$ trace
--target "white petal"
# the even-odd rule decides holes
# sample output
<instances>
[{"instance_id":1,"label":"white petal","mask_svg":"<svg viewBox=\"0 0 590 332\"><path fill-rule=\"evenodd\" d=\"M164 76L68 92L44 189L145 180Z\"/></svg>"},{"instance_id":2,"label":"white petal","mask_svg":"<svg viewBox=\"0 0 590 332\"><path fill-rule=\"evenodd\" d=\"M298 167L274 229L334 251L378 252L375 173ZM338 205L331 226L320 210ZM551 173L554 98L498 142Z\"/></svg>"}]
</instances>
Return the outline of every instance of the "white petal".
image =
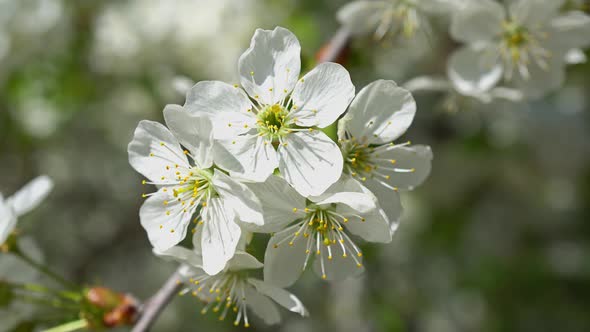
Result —
<instances>
[{"instance_id":1,"label":"white petal","mask_svg":"<svg viewBox=\"0 0 590 332\"><path fill-rule=\"evenodd\" d=\"M178 246L174 246L166 250L161 251L154 249L153 251L155 255L162 258L166 260L172 260L176 262L190 266L192 268L202 268L202 257L194 251L183 247Z\"/></svg>"},{"instance_id":2,"label":"white petal","mask_svg":"<svg viewBox=\"0 0 590 332\"><path fill-rule=\"evenodd\" d=\"M325 190L339 179L342 172L343 164L343 157L337 145L325 134L317 130L310 132L306 131L289 134L283 141L287 146L280 145L278 150L279 156L279 168L282 175L299 193L305 197L312 195L321 195Z\"/></svg>"},{"instance_id":3,"label":"white petal","mask_svg":"<svg viewBox=\"0 0 590 332\"><path fill-rule=\"evenodd\" d=\"M515 1L509 5L509 12L512 20L529 28L536 29L546 24L549 20L557 15L565 0L521 0L519 1Z\"/></svg>"},{"instance_id":4,"label":"white petal","mask_svg":"<svg viewBox=\"0 0 590 332\"><path fill-rule=\"evenodd\" d=\"M389 243L392 239L392 235L390 231L390 222L384 210L379 207L376 207L368 212L361 214L365 221L359 220L359 218L349 217L349 221L344 226L349 232L362 238L366 241L370 242ZM339 205L337 208L337 212L345 216L352 216L359 213L345 205Z\"/></svg>"},{"instance_id":5,"label":"white petal","mask_svg":"<svg viewBox=\"0 0 590 332\"><path fill-rule=\"evenodd\" d=\"M250 278L248 279L249 283L253 285L259 292L269 297L276 302L282 306L290 311L300 314L302 316L307 316L308 313L302 302L294 295L287 291L281 288L276 287L270 284L257 279Z\"/></svg>"},{"instance_id":6,"label":"white petal","mask_svg":"<svg viewBox=\"0 0 590 332\"><path fill-rule=\"evenodd\" d=\"M171 80L171 83L176 93L180 95L186 96L186 95L194 85L195 83L192 79L186 76L180 75L176 75L178 76L174 76Z\"/></svg>"},{"instance_id":7,"label":"white petal","mask_svg":"<svg viewBox=\"0 0 590 332\"><path fill-rule=\"evenodd\" d=\"M253 313L262 319L268 325L274 325L280 323L281 320L280 313L276 305L267 297L261 294L252 287L247 287L245 291L246 302L248 307L252 310Z\"/></svg>"},{"instance_id":8,"label":"white petal","mask_svg":"<svg viewBox=\"0 0 590 332\"><path fill-rule=\"evenodd\" d=\"M225 174L217 169L215 169L212 181L214 187L223 200L225 207L233 209L241 222L252 223L259 225L263 225L264 222L262 213L262 209L260 201L248 187Z\"/></svg>"},{"instance_id":9,"label":"white petal","mask_svg":"<svg viewBox=\"0 0 590 332\"><path fill-rule=\"evenodd\" d=\"M134 169L150 180L156 182L160 181L161 176L167 175L166 166L173 166L177 164L185 167L189 167L188 161L181 148L177 140L167 128L158 122L143 120L139 124L135 131L133 139L128 146L129 162Z\"/></svg>"},{"instance_id":10,"label":"white petal","mask_svg":"<svg viewBox=\"0 0 590 332\"><path fill-rule=\"evenodd\" d=\"M502 66L499 62L491 63L488 60L487 52L491 52L489 47L482 50L478 50L468 47L463 47L454 53L449 60L447 70L449 78L456 90L460 93L468 96L472 95L476 95L487 92L491 89L501 80L503 72Z\"/></svg>"},{"instance_id":11,"label":"white petal","mask_svg":"<svg viewBox=\"0 0 590 332\"><path fill-rule=\"evenodd\" d=\"M238 87L219 81L200 81L191 88L186 97L186 101L184 106L188 111L197 113L204 112L215 114L230 112L240 112L244 113L252 107L251 103L244 91Z\"/></svg>"},{"instance_id":12,"label":"white petal","mask_svg":"<svg viewBox=\"0 0 590 332\"><path fill-rule=\"evenodd\" d=\"M0 245L4 243L10 235L16 226L17 218L11 205L3 199L0 193Z\"/></svg>"},{"instance_id":13,"label":"white petal","mask_svg":"<svg viewBox=\"0 0 590 332\"><path fill-rule=\"evenodd\" d=\"M363 191L360 184L349 176L342 176L341 179L336 182L321 195L309 197L309 200L319 205L332 204L343 204L348 206L356 211L356 213L363 213L368 212L376 208L376 199L374 195Z\"/></svg>"},{"instance_id":14,"label":"white petal","mask_svg":"<svg viewBox=\"0 0 590 332\"><path fill-rule=\"evenodd\" d=\"M53 181L45 174L34 179L25 185L12 196L7 199L8 202L12 207L16 216L20 216L32 210L41 203L53 188Z\"/></svg>"},{"instance_id":15,"label":"white petal","mask_svg":"<svg viewBox=\"0 0 590 332\"><path fill-rule=\"evenodd\" d=\"M364 266L358 267L357 261L362 264L362 257L357 257L355 252L347 251L347 257L343 258L343 251L339 245L331 245L332 260L329 259L329 253L326 247L322 245L321 257L315 255L315 261L313 265L313 269L316 274L321 277L325 274L325 280L332 281L341 281L349 278L358 276L364 272ZM322 269L322 259L324 263L324 269ZM351 257L355 255L356 261Z\"/></svg>"},{"instance_id":16,"label":"white petal","mask_svg":"<svg viewBox=\"0 0 590 332\"><path fill-rule=\"evenodd\" d=\"M495 36L501 33L502 29L502 24L506 17L506 13L502 5L492 0L479 0L477 1L469 1L461 10L457 10L452 19L450 31L452 36L455 40L467 43L475 43L481 41L486 41L490 40Z\"/></svg>"},{"instance_id":17,"label":"white petal","mask_svg":"<svg viewBox=\"0 0 590 332\"><path fill-rule=\"evenodd\" d=\"M295 241L292 246L288 245L289 240L282 241L286 238L292 238L298 226L295 225L280 232L274 234L270 239L267 245L264 261L264 281L279 287L288 287L295 283L301 274L304 266L306 254L306 241L301 240ZM278 247L274 248L278 243L282 243Z\"/></svg>"},{"instance_id":18,"label":"white petal","mask_svg":"<svg viewBox=\"0 0 590 332\"><path fill-rule=\"evenodd\" d=\"M212 152L213 146L213 134L211 121L206 115L188 112L182 106L176 105L167 105L163 112L166 123L168 127L181 144L189 150L197 166L202 169L211 167L213 162L213 156Z\"/></svg>"},{"instance_id":19,"label":"white petal","mask_svg":"<svg viewBox=\"0 0 590 332\"><path fill-rule=\"evenodd\" d=\"M389 8L387 2L383 1L369 1L364 0L360 1L353 1L346 4L337 11L337 20L349 30L353 35L360 35L372 33L376 31L378 26L382 19L384 11Z\"/></svg>"},{"instance_id":20,"label":"white petal","mask_svg":"<svg viewBox=\"0 0 590 332\"><path fill-rule=\"evenodd\" d=\"M162 252L180 243L186 237L187 228L190 223L192 214L194 209L184 212L180 203L170 194L162 189L148 198L141 207L139 212L141 224L146 231L151 244L157 251Z\"/></svg>"},{"instance_id":21,"label":"white petal","mask_svg":"<svg viewBox=\"0 0 590 332\"><path fill-rule=\"evenodd\" d=\"M257 135L246 135L227 140L220 140L214 147L214 159L217 165L223 169L229 171L230 176L242 179L259 182L265 181L273 172L278 165L277 153L271 143L265 143L265 139Z\"/></svg>"},{"instance_id":22,"label":"white petal","mask_svg":"<svg viewBox=\"0 0 590 332\"><path fill-rule=\"evenodd\" d=\"M223 82L215 81L203 81L196 84L188 93L184 108L192 113L206 113L211 116L213 123L213 131L216 139L227 139L246 132L256 124L256 117L249 110L253 107L250 101L242 89Z\"/></svg>"},{"instance_id":23,"label":"white petal","mask_svg":"<svg viewBox=\"0 0 590 332\"><path fill-rule=\"evenodd\" d=\"M503 87L496 87L491 90L489 95L491 98L504 99L508 101L514 102L518 102L522 101L524 97L521 91L515 89Z\"/></svg>"},{"instance_id":24,"label":"white petal","mask_svg":"<svg viewBox=\"0 0 590 332\"><path fill-rule=\"evenodd\" d=\"M294 106L298 109L290 111L289 118L296 118L295 123L300 126L307 127L311 127L316 126L322 128L326 127L335 122L338 118L346 109L348 105L353 98L355 93L355 88L351 81L348 71L340 65L335 63L322 63L304 76L297 84L291 96Z\"/></svg>"},{"instance_id":25,"label":"white petal","mask_svg":"<svg viewBox=\"0 0 590 332\"><path fill-rule=\"evenodd\" d=\"M403 87L411 92L424 91L446 92L451 91L452 87L450 83L446 78L442 78L425 76L421 76L412 79L403 84Z\"/></svg>"},{"instance_id":26,"label":"white petal","mask_svg":"<svg viewBox=\"0 0 590 332\"><path fill-rule=\"evenodd\" d=\"M221 198L211 198L202 212L203 224L201 245L203 260L203 270L210 275L214 275L223 270L227 263L234 255L241 233L240 227L236 224L236 217L233 210L224 206Z\"/></svg>"},{"instance_id":27,"label":"white petal","mask_svg":"<svg viewBox=\"0 0 590 332\"><path fill-rule=\"evenodd\" d=\"M381 160L374 163L377 165L377 170L385 174L390 175L389 179L383 181L394 187L411 190L421 184L430 174L433 155L429 146L417 145L412 146L403 146L399 147L379 153L377 157ZM391 160L395 162L392 164Z\"/></svg>"},{"instance_id":28,"label":"white petal","mask_svg":"<svg viewBox=\"0 0 590 332\"><path fill-rule=\"evenodd\" d=\"M250 269L258 269L263 267L263 264L257 260L254 256L242 251L236 251L232 259L228 262L227 266L228 270L235 271L245 270Z\"/></svg>"},{"instance_id":29,"label":"white petal","mask_svg":"<svg viewBox=\"0 0 590 332\"><path fill-rule=\"evenodd\" d=\"M388 187L383 186L381 183L369 178L363 183L378 199L378 209L382 209L385 213L389 222L390 233L392 234L396 231L403 213L400 196L398 192Z\"/></svg>"},{"instance_id":30,"label":"white petal","mask_svg":"<svg viewBox=\"0 0 590 332\"><path fill-rule=\"evenodd\" d=\"M250 47L241 55L238 66L241 77L241 84L249 95L267 105L279 103L289 93L293 90L299 76L301 64L300 57L300 45L295 35L285 28L277 27L273 31L257 29L251 41Z\"/></svg>"},{"instance_id":31,"label":"white petal","mask_svg":"<svg viewBox=\"0 0 590 332\"><path fill-rule=\"evenodd\" d=\"M566 54L573 48L587 48L590 44L590 16L580 11L572 11L556 17L550 22L551 27L550 34L551 51L558 54L552 54L552 56L557 56L562 53Z\"/></svg>"},{"instance_id":32,"label":"white petal","mask_svg":"<svg viewBox=\"0 0 590 332\"><path fill-rule=\"evenodd\" d=\"M246 246L249 245L253 238L254 233L250 231L243 228L242 229L242 233L240 239L236 248L239 251L244 251L246 250ZM252 225L254 224L246 223L237 223L241 226L242 225Z\"/></svg>"},{"instance_id":33,"label":"white petal","mask_svg":"<svg viewBox=\"0 0 590 332\"><path fill-rule=\"evenodd\" d=\"M381 144L390 142L396 139L404 133L411 124L416 111L416 103L410 92L397 86L394 81L378 80L363 88L355 98L351 105L347 114L351 119L347 127L348 131L355 137L361 141L365 139L374 144Z\"/></svg>"},{"instance_id":34,"label":"white petal","mask_svg":"<svg viewBox=\"0 0 590 332\"><path fill-rule=\"evenodd\" d=\"M516 75L511 82L514 87L523 92L524 95L531 99L537 99L542 97L551 92L558 90L564 84L565 78L565 66L563 60L559 58L553 58L548 64L548 68L541 68L535 63L530 63L528 67L529 73L529 78L524 78L519 75Z\"/></svg>"},{"instance_id":35,"label":"white petal","mask_svg":"<svg viewBox=\"0 0 590 332\"><path fill-rule=\"evenodd\" d=\"M568 64L572 65L579 64L583 64L587 62L587 57L584 52L580 49L576 48L568 51L565 56L565 62Z\"/></svg>"},{"instance_id":36,"label":"white petal","mask_svg":"<svg viewBox=\"0 0 590 332\"><path fill-rule=\"evenodd\" d=\"M283 179L278 176L272 175L263 183L252 183L248 185L261 202L264 218L264 224L261 226L256 226L251 228L244 224L244 227L256 232L270 233L279 231L292 222L306 214L304 212L306 200L298 193Z\"/></svg>"}]
</instances>

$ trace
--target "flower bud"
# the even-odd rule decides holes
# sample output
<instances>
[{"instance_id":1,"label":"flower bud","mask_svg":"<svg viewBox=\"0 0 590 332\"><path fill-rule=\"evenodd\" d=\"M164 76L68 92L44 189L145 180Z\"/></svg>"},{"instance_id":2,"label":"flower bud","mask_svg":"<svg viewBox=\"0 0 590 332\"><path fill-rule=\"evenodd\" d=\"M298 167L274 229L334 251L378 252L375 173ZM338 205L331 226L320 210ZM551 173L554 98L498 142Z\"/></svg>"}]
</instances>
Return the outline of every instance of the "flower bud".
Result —
<instances>
[{"instance_id":1,"label":"flower bud","mask_svg":"<svg viewBox=\"0 0 590 332\"><path fill-rule=\"evenodd\" d=\"M132 324L136 319L138 311L138 301L130 295L119 293L105 287L94 287L88 289L85 296L87 301L90 305L98 310L100 317L96 317L96 319L92 319L92 321L99 322L102 327L106 327L108 328ZM95 312L93 309L91 312Z\"/></svg>"}]
</instances>

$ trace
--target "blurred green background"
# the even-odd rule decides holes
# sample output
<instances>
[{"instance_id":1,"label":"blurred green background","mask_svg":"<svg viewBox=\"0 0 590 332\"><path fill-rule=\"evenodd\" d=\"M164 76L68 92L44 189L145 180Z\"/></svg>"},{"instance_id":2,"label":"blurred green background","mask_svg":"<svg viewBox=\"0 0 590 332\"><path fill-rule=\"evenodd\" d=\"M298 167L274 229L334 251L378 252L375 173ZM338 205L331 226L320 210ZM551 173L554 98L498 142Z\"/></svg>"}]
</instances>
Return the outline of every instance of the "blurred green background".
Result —
<instances>
[{"instance_id":1,"label":"blurred green background","mask_svg":"<svg viewBox=\"0 0 590 332\"><path fill-rule=\"evenodd\" d=\"M307 272L292 290L307 306L312 316L306 320L283 310L283 325L267 328L259 320L254 323L257 331L405 331L428 332L479 331L590 331L590 64L569 66L567 84L559 91L538 102L478 104L472 101L452 99L442 94L417 93L418 115L404 139L431 146L434 152L433 171L428 181L414 192L402 194L405 212L402 224L390 245L365 246L367 272L362 278L328 285ZM146 119L161 121L164 104L184 102L181 90L192 81L209 80L237 81L237 58L247 47L255 28L287 27L299 37L307 70L313 65L314 55L338 28L334 13L346 1L284 0L130 0L126 1L0 0L0 192L9 195L34 176L48 173L57 183L47 202L21 220L20 229L35 240L50 266L76 281L94 285L104 285L147 299L176 267L154 257L138 218L142 189L140 176L128 165L126 147L139 120ZM346 65L358 90L377 78L392 79L401 83L417 75L432 74L444 75L445 60L456 45L447 38L447 18L437 17L433 36L400 49L390 42L354 41ZM219 322L214 315L199 315L201 304L190 296L176 299L159 320L154 331L236 331L231 321ZM0 331L11 331L15 326L6 313L0 316ZM264 248L255 246L251 249L260 256Z\"/></svg>"}]
</instances>

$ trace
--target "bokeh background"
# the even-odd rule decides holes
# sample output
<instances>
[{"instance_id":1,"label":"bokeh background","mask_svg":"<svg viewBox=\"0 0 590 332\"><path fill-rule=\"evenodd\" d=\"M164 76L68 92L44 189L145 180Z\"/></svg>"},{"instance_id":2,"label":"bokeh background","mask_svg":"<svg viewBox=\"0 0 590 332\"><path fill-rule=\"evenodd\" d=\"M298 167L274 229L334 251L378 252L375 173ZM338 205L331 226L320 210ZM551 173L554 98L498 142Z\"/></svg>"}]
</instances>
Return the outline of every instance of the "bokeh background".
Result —
<instances>
[{"instance_id":1,"label":"bokeh background","mask_svg":"<svg viewBox=\"0 0 590 332\"><path fill-rule=\"evenodd\" d=\"M567 83L561 90L540 101L524 103L493 102L487 105L443 94L417 93L418 115L404 139L432 146L435 155L432 174L425 184L413 192L402 194L405 211L402 224L390 245L365 245L367 273L361 278L328 285L309 272L291 289L307 306L312 316L306 320L283 310L283 325L268 328L256 320L257 331L405 331L428 332L482 331L590 331L590 64L569 66ZM142 189L140 176L128 165L126 147L139 120L162 120L162 109L166 103L184 103L182 91L194 81L209 80L237 81L237 60L256 28L288 27L300 38L305 68L313 67L314 55L338 28L334 13L346 1L286 0L130 0L124 1L0 0L0 191L7 196L38 174L48 174L56 181L56 188L41 206L21 220L21 231L34 240L48 264L73 280L92 285L105 285L146 300L176 268L154 257L138 218ZM456 46L446 35L448 19L442 16L435 18L433 34L398 47L392 42L355 41L345 61L357 89L378 78L392 79L400 83L420 74L444 75L446 57ZM201 304L191 297L180 297L171 304L156 325L155 331L236 331L230 321L218 322L216 315L199 315ZM18 314L0 312L0 331L13 331L18 322L39 318L27 308L17 308ZM0 270L18 280L26 277L3 261ZM251 249L260 257L264 248L255 244Z\"/></svg>"}]
</instances>

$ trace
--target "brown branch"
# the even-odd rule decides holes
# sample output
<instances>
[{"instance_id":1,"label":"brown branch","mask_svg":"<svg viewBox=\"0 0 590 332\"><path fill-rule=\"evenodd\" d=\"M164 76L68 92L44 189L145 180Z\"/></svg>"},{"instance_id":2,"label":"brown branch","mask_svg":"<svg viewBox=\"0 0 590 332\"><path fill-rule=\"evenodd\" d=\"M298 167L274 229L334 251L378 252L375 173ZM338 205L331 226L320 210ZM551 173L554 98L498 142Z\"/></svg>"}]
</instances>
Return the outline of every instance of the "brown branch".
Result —
<instances>
[{"instance_id":1,"label":"brown branch","mask_svg":"<svg viewBox=\"0 0 590 332\"><path fill-rule=\"evenodd\" d=\"M334 35L328 43L317 53L316 58L319 63L326 62L336 62L341 64L345 61L345 57L347 53L350 39L350 33L342 26Z\"/></svg>"},{"instance_id":2,"label":"brown branch","mask_svg":"<svg viewBox=\"0 0 590 332\"><path fill-rule=\"evenodd\" d=\"M181 287L179 270L177 270L151 298L145 303L139 318L131 332L144 332L149 330L155 321L164 309L180 289Z\"/></svg>"}]
</instances>

